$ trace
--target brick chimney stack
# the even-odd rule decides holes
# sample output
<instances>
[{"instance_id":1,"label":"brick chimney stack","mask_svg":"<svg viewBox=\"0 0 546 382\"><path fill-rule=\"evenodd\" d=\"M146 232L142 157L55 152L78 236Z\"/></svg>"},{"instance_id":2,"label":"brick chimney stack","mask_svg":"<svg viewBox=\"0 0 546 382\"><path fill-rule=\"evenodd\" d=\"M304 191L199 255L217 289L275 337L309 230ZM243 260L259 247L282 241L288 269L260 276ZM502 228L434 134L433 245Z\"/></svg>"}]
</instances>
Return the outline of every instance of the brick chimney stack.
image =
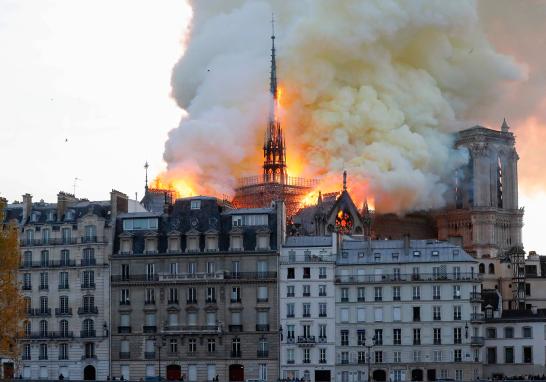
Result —
<instances>
[{"instance_id":1,"label":"brick chimney stack","mask_svg":"<svg viewBox=\"0 0 546 382\"><path fill-rule=\"evenodd\" d=\"M23 200L23 209L22 224L25 224L28 220L30 216L32 208L32 197L33 196L28 193L27 193L22 196Z\"/></svg>"}]
</instances>

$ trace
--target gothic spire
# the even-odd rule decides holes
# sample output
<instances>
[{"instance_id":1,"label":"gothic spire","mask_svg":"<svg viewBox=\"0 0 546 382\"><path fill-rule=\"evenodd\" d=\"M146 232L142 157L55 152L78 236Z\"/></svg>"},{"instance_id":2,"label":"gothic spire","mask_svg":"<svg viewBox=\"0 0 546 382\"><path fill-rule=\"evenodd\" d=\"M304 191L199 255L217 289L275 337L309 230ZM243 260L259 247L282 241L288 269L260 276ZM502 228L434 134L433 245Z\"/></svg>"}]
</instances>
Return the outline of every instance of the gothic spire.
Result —
<instances>
[{"instance_id":1,"label":"gothic spire","mask_svg":"<svg viewBox=\"0 0 546 382\"><path fill-rule=\"evenodd\" d=\"M277 84L276 67L275 44L275 38L274 19L274 15L272 15L272 21L271 19L272 27L272 32L271 39L272 43L271 54L271 59L270 80L270 92L274 100L278 99L277 98Z\"/></svg>"},{"instance_id":2,"label":"gothic spire","mask_svg":"<svg viewBox=\"0 0 546 382\"><path fill-rule=\"evenodd\" d=\"M145 191L149 190L148 189L148 171L149 165L147 161L146 161L144 166L145 170Z\"/></svg>"}]
</instances>

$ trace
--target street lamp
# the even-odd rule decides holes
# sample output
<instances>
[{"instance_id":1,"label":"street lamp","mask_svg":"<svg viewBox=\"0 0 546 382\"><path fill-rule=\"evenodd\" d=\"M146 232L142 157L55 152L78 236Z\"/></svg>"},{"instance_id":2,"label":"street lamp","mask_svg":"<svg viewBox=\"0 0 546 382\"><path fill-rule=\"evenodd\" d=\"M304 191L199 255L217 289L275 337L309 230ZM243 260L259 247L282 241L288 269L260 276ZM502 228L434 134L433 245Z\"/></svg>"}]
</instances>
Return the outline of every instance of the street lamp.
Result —
<instances>
[{"instance_id":1,"label":"street lamp","mask_svg":"<svg viewBox=\"0 0 546 382\"><path fill-rule=\"evenodd\" d=\"M370 370L371 366L371 350L376 344L377 339L375 335L372 339L371 343L367 343L366 338L364 341L364 346L366 347L367 351L367 378L368 382L372 381L371 380Z\"/></svg>"},{"instance_id":2,"label":"street lamp","mask_svg":"<svg viewBox=\"0 0 546 382\"><path fill-rule=\"evenodd\" d=\"M158 349L158 367L159 377L159 381L161 381L161 351L162 347L166 346L166 341L165 337L159 335L159 339L155 337L152 337L152 341L153 340L155 345Z\"/></svg>"}]
</instances>

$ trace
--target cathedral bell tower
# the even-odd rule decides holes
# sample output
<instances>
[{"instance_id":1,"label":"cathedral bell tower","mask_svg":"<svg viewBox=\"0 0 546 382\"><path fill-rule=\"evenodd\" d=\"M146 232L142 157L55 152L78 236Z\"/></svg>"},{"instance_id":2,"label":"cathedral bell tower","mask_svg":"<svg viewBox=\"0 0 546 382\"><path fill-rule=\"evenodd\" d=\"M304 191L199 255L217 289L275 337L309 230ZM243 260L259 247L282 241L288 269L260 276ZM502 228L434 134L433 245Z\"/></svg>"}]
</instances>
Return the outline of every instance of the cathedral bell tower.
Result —
<instances>
[{"instance_id":1,"label":"cathedral bell tower","mask_svg":"<svg viewBox=\"0 0 546 382\"><path fill-rule=\"evenodd\" d=\"M263 183L279 183L283 184L287 183L286 152L285 141L280 123L278 112L279 105L276 70L275 45L274 20L272 20L272 33L271 38L272 42L271 57L270 84L270 106L268 124L265 135L263 150L264 154L263 175Z\"/></svg>"}]
</instances>

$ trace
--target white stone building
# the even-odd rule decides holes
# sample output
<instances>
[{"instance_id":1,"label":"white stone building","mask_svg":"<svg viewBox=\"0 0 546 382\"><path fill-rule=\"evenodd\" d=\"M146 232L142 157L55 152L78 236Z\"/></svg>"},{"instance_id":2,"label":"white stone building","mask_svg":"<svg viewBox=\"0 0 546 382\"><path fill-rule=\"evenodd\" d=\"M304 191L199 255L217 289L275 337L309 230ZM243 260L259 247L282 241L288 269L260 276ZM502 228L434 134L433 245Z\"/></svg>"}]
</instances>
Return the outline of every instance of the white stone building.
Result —
<instances>
[{"instance_id":1,"label":"white stone building","mask_svg":"<svg viewBox=\"0 0 546 382\"><path fill-rule=\"evenodd\" d=\"M333 380L335 373L335 288L334 283L336 246L335 237L329 236L299 237L288 237L281 251L279 271L279 301L280 323L282 330L280 350L280 377L286 379L302 378L314 382Z\"/></svg>"},{"instance_id":2,"label":"white stone building","mask_svg":"<svg viewBox=\"0 0 546 382\"><path fill-rule=\"evenodd\" d=\"M368 366L371 378L376 381L432 381L438 379L472 380L481 375L480 348L483 344L479 324L483 319L480 302L480 280L475 260L460 248L447 242L398 240L369 241L362 239L344 237L338 256L336 267L336 381L343 382L368 381Z\"/></svg>"}]
</instances>

